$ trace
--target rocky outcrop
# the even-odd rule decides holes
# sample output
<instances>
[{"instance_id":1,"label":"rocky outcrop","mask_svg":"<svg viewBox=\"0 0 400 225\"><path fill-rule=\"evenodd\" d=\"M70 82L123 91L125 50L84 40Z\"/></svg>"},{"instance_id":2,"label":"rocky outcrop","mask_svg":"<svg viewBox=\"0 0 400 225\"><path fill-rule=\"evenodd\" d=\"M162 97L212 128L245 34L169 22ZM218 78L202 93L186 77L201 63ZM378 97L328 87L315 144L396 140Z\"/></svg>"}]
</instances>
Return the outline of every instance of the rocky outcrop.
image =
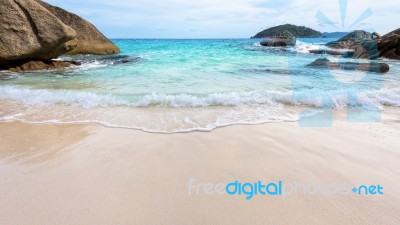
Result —
<instances>
[{"instance_id":1,"label":"rocky outcrop","mask_svg":"<svg viewBox=\"0 0 400 225\"><path fill-rule=\"evenodd\" d=\"M118 53L119 49L103 35L90 23L76 15L68 12L60 8L52 6L39 0L2 0L0 6L0 69L15 69L16 71L50 69L54 69L63 67L70 63L53 62L52 59L64 54L97 54L101 55Z\"/></svg>"},{"instance_id":2,"label":"rocky outcrop","mask_svg":"<svg viewBox=\"0 0 400 225\"><path fill-rule=\"evenodd\" d=\"M389 71L389 65L385 63L377 63L373 62L367 63L342 62L332 62L325 58L323 59L318 59L308 65L308 67L319 68L335 70L337 69L348 70L355 70L371 72L380 73L385 73Z\"/></svg>"},{"instance_id":3,"label":"rocky outcrop","mask_svg":"<svg viewBox=\"0 0 400 225\"><path fill-rule=\"evenodd\" d=\"M24 63L20 63L16 65L8 65L8 70L14 72L32 71L43 70L57 70L69 67L72 65L80 65L80 63L79 62L71 61L63 61L50 60L46 61L31 61Z\"/></svg>"},{"instance_id":4,"label":"rocky outcrop","mask_svg":"<svg viewBox=\"0 0 400 225\"><path fill-rule=\"evenodd\" d=\"M379 39L378 44L379 53L380 57L384 57L384 58L400 60L400 28L396 30L391 32L383 36Z\"/></svg>"},{"instance_id":5,"label":"rocky outcrop","mask_svg":"<svg viewBox=\"0 0 400 225\"><path fill-rule=\"evenodd\" d=\"M87 21L76 15L58 7L53 6L44 2L40 0L34 0L39 4L45 8L49 11L65 24L74 29L77 33L76 38L73 42L78 46L71 51L67 53L71 55L78 54L94 54L101 55L116 54L120 52L117 46L116 46L103 35L97 28Z\"/></svg>"},{"instance_id":6,"label":"rocky outcrop","mask_svg":"<svg viewBox=\"0 0 400 225\"><path fill-rule=\"evenodd\" d=\"M337 41L331 42L326 45L333 48L342 49L354 49L356 45L366 41L370 41L374 39L372 39L372 34L368 32L360 30L356 30L352 32L341 38Z\"/></svg>"},{"instance_id":7,"label":"rocky outcrop","mask_svg":"<svg viewBox=\"0 0 400 225\"><path fill-rule=\"evenodd\" d=\"M12 63L29 60L49 60L72 50L75 46L75 44L68 42L76 37L76 32L39 4L31 0L2 0L0 7L0 67Z\"/></svg>"},{"instance_id":8,"label":"rocky outcrop","mask_svg":"<svg viewBox=\"0 0 400 225\"><path fill-rule=\"evenodd\" d=\"M354 54L353 58L376 59L381 57L391 59L400 60L400 28L383 36L374 40L365 41L354 46Z\"/></svg>"},{"instance_id":9,"label":"rocky outcrop","mask_svg":"<svg viewBox=\"0 0 400 225\"><path fill-rule=\"evenodd\" d=\"M373 59L377 59L381 57L391 59L400 60L400 28L383 36L375 32L371 34L367 32L363 31L355 31L335 42L332 42L327 44L329 47L341 49L350 49L354 50L354 54L350 56L354 58Z\"/></svg>"},{"instance_id":10,"label":"rocky outcrop","mask_svg":"<svg viewBox=\"0 0 400 225\"><path fill-rule=\"evenodd\" d=\"M353 58L374 59L376 59L380 57L379 51L378 48L378 42L375 40L369 40L371 41L366 41L358 44L354 46L354 53Z\"/></svg>"}]
</instances>

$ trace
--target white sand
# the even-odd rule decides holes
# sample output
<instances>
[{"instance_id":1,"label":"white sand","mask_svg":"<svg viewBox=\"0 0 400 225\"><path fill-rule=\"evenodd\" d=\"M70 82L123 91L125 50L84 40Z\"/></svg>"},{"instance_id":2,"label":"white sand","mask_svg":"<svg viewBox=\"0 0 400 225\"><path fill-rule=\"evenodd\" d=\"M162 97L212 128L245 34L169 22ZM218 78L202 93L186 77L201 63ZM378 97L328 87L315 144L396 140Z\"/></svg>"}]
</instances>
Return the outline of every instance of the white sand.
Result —
<instances>
[{"instance_id":1,"label":"white sand","mask_svg":"<svg viewBox=\"0 0 400 225\"><path fill-rule=\"evenodd\" d=\"M208 133L198 132L166 135L145 133L140 131L107 128L91 125L58 126L50 125L30 125L18 123L0 123L0 224L12 225L17 224L41 225L52 224L73 224L98 225L107 224L172 225L275 224L293 225L332 224L400 224L400 122L396 119L378 123L349 123L337 120L332 128L300 128L297 123L283 123L248 126L234 126L218 129ZM381 184L384 188L384 195L374 196L313 196L295 195L285 199L275 196L256 196L248 202L243 196L215 195L188 195L188 183L193 177L196 183L226 183L237 180L244 182L267 181L338 183L345 182L356 185L365 184Z\"/></svg>"}]
</instances>

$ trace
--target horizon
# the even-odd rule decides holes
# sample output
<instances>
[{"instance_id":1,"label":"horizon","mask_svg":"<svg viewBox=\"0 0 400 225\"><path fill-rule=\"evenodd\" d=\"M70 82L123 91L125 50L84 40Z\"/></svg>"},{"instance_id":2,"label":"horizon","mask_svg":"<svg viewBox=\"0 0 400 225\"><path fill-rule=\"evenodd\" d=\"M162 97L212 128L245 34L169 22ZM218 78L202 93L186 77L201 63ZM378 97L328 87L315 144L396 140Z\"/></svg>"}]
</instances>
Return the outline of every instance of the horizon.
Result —
<instances>
[{"instance_id":1,"label":"horizon","mask_svg":"<svg viewBox=\"0 0 400 225\"><path fill-rule=\"evenodd\" d=\"M365 1L359 0L330 0L322 2L307 2L303 0L290 0L283 3L276 0L224 0L216 2L209 0L203 0L195 2L186 2L182 0L167 0L163 2L152 0L115 0L111 2L102 2L98 0L90 0L83 2L74 1L68 2L60 0L43 0L48 3L62 8L80 16L92 23L106 36L111 39L248 39L264 29L285 24L290 24L308 27L322 33L327 32L349 32L356 30L376 31L383 35L400 27L395 23L400 20L400 15L396 12L400 11L400 7L395 2L386 0L378 2L370 0ZM345 8L338 2L347 3ZM301 25L298 21L302 21Z\"/></svg>"}]
</instances>

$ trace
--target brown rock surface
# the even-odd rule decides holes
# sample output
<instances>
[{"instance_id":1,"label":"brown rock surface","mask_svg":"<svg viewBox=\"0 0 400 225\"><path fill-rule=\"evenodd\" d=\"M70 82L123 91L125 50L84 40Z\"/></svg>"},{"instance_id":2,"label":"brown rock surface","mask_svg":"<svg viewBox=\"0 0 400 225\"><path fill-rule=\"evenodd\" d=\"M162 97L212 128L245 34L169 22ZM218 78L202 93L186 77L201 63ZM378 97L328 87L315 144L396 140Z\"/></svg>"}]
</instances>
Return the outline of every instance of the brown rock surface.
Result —
<instances>
[{"instance_id":1,"label":"brown rock surface","mask_svg":"<svg viewBox=\"0 0 400 225\"><path fill-rule=\"evenodd\" d=\"M385 35L379 39L365 42L356 45L354 51L355 51L354 58L358 58L375 59L382 57L390 59L400 60L400 35L395 32L388 33L390 34Z\"/></svg>"},{"instance_id":2,"label":"brown rock surface","mask_svg":"<svg viewBox=\"0 0 400 225\"><path fill-rule=\"evenodd\" d=\"M33 0L2 0L0 6L0 66L10 63L22 60L49 60L70 51L75 47L73 43L67 42L76 38L76 32L70 27L65 24L45 8Z\"/></svg>"},{"instance_id":3,"label":"brown rock surface","mask_svg":"<svg viewBox=\"0 0 400 225\"><path fill-rule=\"evenodd\" d=\"M337 41L331 42L327 44L327 46L338 49L354 49L356 45L365 41L368 41L372 40L372 34L368 32L360 30L356 30L352 32L341 38Z\"/></svg>"},{"instance_id":4,"label":"brown rock surface","mask_svg":"<svg viewBox=\"0 0 400 225\"><path fill-rule=\"evenodd\" d=\"M318 59L307 66L315 68L333 69L352 70L368 71L371 72L381 73L385 73L389 71L389 65L385 63L378 63L372 62L368 63L364 63L342 62L332 62L329 60L325 58L321 59Z\"/></svg>"},{"instance_id":5,"label":"brown rock surface","mask_svg":"<svg viewBox=\"0 0 400 225\"><path fill-rule=\"evenodd\" d=\"M7 69L13 72L36 71L39 70L54 70L63 69L72 65L79 65L79 63L71 61L60 61L50 60L48 61L29 61L25 63L22 63L18 65L10 65Z\"/></svg>"},{"instance_id":6,"label":"brown rock surface","mask_svg":"<svg viewBox=\"0 0 400 225\"><path fill-rule=\"evenodd\" d=\"M389 34L382 37L378 44L380 56L383 57L391 59L395 59L400 60L400 29L390 33Z\"/></svg>"},{"instance_id":7,"label":"brown rock surface","mask_svg":"<svg viewBox=\"0 0 400 225\"><path fill-rule=\"evenodd\" d=\"M373 38L367 38L369 33L363 32L356 32L351 36L340 39L339 41L328 43L329 47L342 49L341 48L353 49L354 53L353 58L376 59L381 57L391 59L400 60L400 29L397 29L381 37L378 33L373 33Z\"/></svg>"}]
</instances>

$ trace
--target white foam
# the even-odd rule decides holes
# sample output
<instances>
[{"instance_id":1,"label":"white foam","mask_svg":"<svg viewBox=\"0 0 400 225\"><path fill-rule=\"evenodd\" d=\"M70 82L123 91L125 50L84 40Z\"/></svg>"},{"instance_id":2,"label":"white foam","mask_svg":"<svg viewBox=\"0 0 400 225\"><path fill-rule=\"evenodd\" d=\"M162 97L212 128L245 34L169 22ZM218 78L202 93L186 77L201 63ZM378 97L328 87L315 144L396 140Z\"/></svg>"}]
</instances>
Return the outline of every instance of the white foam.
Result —
<instances>
[{"instance_id":1,"label":"white foam","mask_svg":"<svg viewBox=\"0 0 400 225\"><path fill-rule=\"evenodd\" d=\"M295 47L290 49L293 51L299 53L303 53L308 54L310 50L332 50L339 51L344 53L350 50L346 49L333 49L325 45L327 43L309 43L303 42L298 40Z\"/></svg>"},{"instance_id":2,"label":"white foam","mask_svg":"<svg viewBox=\"0 0 400 225\"><path fill-rule=\"evenodd\" d=\"M112 128L117 128L139 130L146 132L153 133L161 133L165 134L193 132L194 131L208 132L218 128L223 127L234 125L252 125L265 123L282 122L293 122L298 120L297 115L289 114L285 116L280 116L262 117L255 119L236 119L225 117L219 117L215 120L209 121L207 123L201 124L194 122L189 118L185 118L178 122L183 122L187 125L189 122L191 126L183 126L179 123L176 123L174 127L167 129L162 126L155 126L150 125L148 126L132 125L129 123L119 123L111 122L111 120L84 119L82 120L78 119L67 121L56 119L46 119L38 120L26 119L20 116L6 116L0 117L0 121L5 122L14 122L16 121L24 123L33 124L54 124L58 125L69 124L98 124L105 127Z\"/></svg>"},{"instance_id":3,"label":"white foam","mask_svg":"<svg viewBox=\"0 0 400 225\"><path fill-rule=\"evenodd\" d=\"M218 106L230 106L253 105L261 104L275 106L279 105L279 102L274 101L277 99L281 99L289 102L290 96L290 92L286 93L274 91L254 91L252 92L246 92L240 93L236 92L224 93L215 93L209 94L203 97L185 94L174 95L170 95L154 93L144 96L134 105L144 107L142 106L160 105L164 106L181 107L195 107Z\"/></svg>"},{"instance_id":4,"label":"white foam","mask_svg":"<svg viewBox=\"0 0 400 225\"><path fill-rule=\"evenodd\" d=\"M213 93L204 95L198 95L182 94L172 95L156 93L149 94L130 102L117 96L97 94L89 92L58 90L50 90L23 88L18 88L11 86L2 86L0 89L0 100L15 100L27 105L48 105L57 104L75 106L79 106L85 108L106 107L119 106L140 107L159 106L178 108L193 107L226 106L255 106L260 105L274 107L282 107L282 104L287 105L306 105L318 107L329 106L328 102L321 101L321 97L325 97L333 100L333 108L342 109L348 106L347 95L335 95L335 93L347 93L346 90L336 90L328 91L317 89L298 91L294 93L291 91L284 92L278 91L261 90L246 92ZM359 93L358 92L359 104L373 104L379 106L385 105L394 106L400 106L400 87L393 89L384 89ZM354 89L350 91L357 93Z\"/></svg>"},{"instance_id":5,"label":"white foam","mask_svg":"<svg viewBox=\"0 0 400 225\"><path fill-rule=\"evenodd\" d=\"M129 104L111 95L100 95L88 92L70 91L53 91L40 89L18 88L10 86L4 86L0 88L0 100L15 100L23 103L27 105L43 105L60 104L64 104L74 106L80 106L86 108L96 107L101 106L124 105Z\"/></svg>"},{"instance_id":6,"label":"white foam","mask_svg":"<svg viewBox=\"0 0 400 225\"><path fill-rule=\"evenodd\" d=\"M316 89L306 90L295 94L293 99L293 92L265 91L214 93L202 96L196 96L187 94L171 95L154 93L144 96L136 101L129 102L112 95L101 95L92 93L73 91L54 91L2 86L0 90L0 100L13 100L17 102L2 115L0 113L0 121L19 121L29 123L69 124L82 124L93 123L108 127L142 130L147 132L168 133L199 131L210 131L217 128L237 124L257 124L270 122L291 121L297 121L298 106L304 105L320 107L325 106L330 107L329 102L322 101L320 97L332 97L332 107L336 109L343 109L349 106L347 95L340 95L332 96L334 92L324 91ZM380 108L384 105L400 106L400 88L386 90L371 91L358 94L358 104L369 106L371 105Z\"/></svg>"}]
</instances>

